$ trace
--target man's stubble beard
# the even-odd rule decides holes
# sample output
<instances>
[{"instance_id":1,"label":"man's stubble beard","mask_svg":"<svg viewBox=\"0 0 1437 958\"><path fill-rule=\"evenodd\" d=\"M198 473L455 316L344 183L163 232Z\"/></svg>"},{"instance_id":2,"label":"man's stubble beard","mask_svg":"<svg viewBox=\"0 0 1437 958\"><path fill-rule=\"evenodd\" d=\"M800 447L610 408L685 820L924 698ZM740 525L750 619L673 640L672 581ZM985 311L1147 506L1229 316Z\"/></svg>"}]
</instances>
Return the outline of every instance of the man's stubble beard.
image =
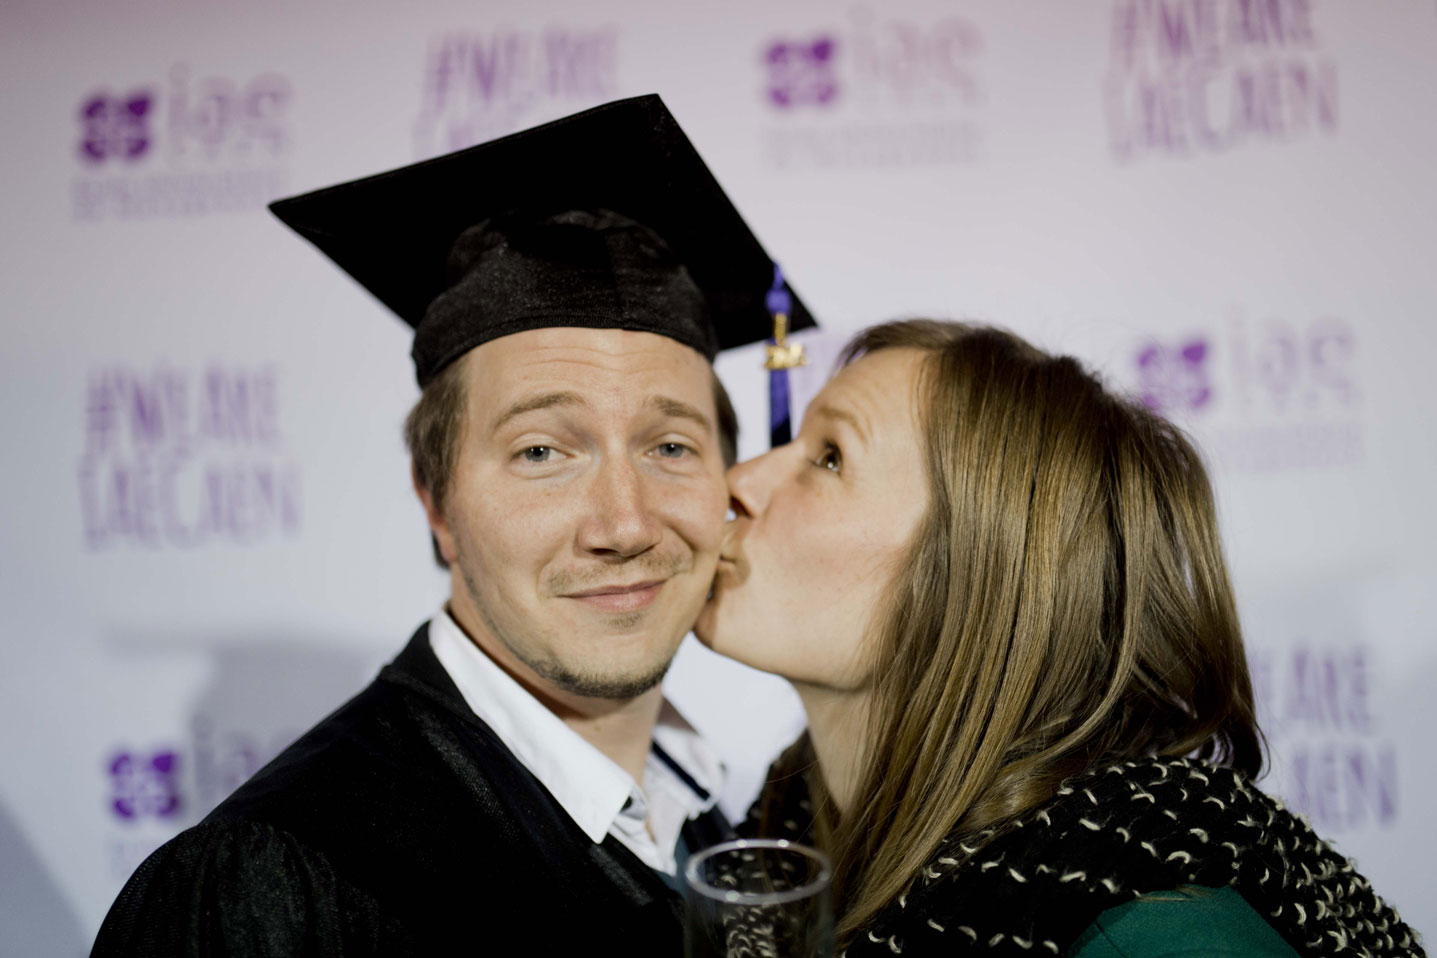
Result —
<instances>
[{"instance_id":1,"label":"man's stubble beard","mask_svg":"<svg viewBox=\"0 0 1437 958\"><path fill-rule=\"evenodd\" d=\"M659 685L667 673L677 652L678 647L660 664L647 672L614 677L576 672L553 658L539 659L530 656L508 639L490 615L461 552L456 560L472 603L489 634L538 675L562 691L583 697L615 701L634 699ZM629 628L639 623L645 614L643 610L615 615L611 620L618 628Z\"/></svg>"}]
</instances>

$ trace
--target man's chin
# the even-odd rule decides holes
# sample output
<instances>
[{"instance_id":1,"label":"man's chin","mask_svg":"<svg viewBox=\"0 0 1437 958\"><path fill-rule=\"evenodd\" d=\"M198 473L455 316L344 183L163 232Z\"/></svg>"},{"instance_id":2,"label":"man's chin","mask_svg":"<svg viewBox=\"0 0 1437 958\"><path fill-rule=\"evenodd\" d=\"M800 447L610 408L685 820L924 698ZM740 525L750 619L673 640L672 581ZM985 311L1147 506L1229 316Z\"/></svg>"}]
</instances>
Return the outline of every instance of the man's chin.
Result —
<instances>
[{"instance_id":1,"label":"man's chin","mask_svg":"<svg viewBox=\"0 0 1437 958\"><path fill-rule=\"evenodd\" d=\"M644 669L638 668L621 671L601 671L573 669L556 665L544 670L544 677L558 688L570 694L589 698L616 701L633 699L650 691L661 683L671 665L673 655L661 663Z\"/></svg>"}]
</instances>

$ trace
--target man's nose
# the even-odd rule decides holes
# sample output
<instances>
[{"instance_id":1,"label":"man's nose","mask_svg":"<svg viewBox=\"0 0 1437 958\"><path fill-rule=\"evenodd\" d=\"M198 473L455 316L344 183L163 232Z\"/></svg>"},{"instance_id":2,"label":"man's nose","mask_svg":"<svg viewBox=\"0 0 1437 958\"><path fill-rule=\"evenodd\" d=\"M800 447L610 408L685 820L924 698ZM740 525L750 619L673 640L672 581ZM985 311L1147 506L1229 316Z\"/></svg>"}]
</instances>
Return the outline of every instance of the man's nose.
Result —
<instances>
[{"instance_id":1,"label":"man's nose","mask_svg":"<svg viewBox=\"0 0 1437 958\"><path fill-rule=\"evenodd\" d=\"M586 519L580 527L578 545L592 555L619 558L630 558L641 554L657 545L662 539L663 529L641 472L632 461L622 457L603 461L589 490L590 501Z\"/></svg>"}]
</instances>

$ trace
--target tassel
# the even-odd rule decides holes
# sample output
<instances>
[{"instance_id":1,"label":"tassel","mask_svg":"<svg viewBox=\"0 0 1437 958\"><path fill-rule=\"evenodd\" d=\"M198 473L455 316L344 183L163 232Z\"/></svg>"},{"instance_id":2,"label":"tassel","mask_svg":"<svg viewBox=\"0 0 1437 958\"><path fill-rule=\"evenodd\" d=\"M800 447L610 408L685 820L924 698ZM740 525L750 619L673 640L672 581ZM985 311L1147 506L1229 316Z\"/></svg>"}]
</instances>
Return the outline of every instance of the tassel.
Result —
<instances>
[{"instance_id":1,"label":"tassel","mask_svg":"<svg viewBox=\"0 0 1437 958\"><path fill-rule=\"evenodd\" d=\"M788 370L807 363L803 344L789 341L787 336L788 316L791 309L791 297L785 285L780 267L775 262L773 284L766 298L766 306L773 318L773 336L767 348L765 366L769 370L770 444L773 448L786 444L792 440L791 395Z\"/></svg>"}]
</instances>

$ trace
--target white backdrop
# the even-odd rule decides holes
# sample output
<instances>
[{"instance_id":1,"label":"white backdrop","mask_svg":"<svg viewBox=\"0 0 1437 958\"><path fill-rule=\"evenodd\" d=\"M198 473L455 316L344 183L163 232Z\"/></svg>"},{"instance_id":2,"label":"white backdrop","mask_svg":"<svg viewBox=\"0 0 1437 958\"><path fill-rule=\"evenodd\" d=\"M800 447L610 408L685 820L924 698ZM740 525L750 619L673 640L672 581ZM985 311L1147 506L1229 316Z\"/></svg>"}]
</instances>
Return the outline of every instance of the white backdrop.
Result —
<instances>
[{"instance_id":1,"label":"white backdrop","mask_svg":"<svg viewBox=\"0 0 1437 958\"><path fill-rule=\"evenodd\" d=\"M8 0L0 11L4 115L4 346L0 353L0 515L0 956L81 955L127 874L149 850L201 815L292 737L364 684L445 594L409 484L398 424L415 396L404 327L262 209L268 199L388 168L622 96L659 91L827 330L810 339L821 359L863 324L914 313L992 321L1084 358L1188 427L1210 455L1274 762L1267 786L1307 813L1422 930L1437 929L1429 866L1437 667L1437 513L1431 508L1437 236L1437 7L1429 0L894 0L886 3L656 2L204 3ZM802 719L784 685L687 646L668 681L671 695L727 752L735 777L725 805L740 810ZM740 407L746 456L765 444L763 379L750 349L718 364ZM813 395L827 369L821 362L798 377L800 399Z\"/></svg>"}]
</instances>

